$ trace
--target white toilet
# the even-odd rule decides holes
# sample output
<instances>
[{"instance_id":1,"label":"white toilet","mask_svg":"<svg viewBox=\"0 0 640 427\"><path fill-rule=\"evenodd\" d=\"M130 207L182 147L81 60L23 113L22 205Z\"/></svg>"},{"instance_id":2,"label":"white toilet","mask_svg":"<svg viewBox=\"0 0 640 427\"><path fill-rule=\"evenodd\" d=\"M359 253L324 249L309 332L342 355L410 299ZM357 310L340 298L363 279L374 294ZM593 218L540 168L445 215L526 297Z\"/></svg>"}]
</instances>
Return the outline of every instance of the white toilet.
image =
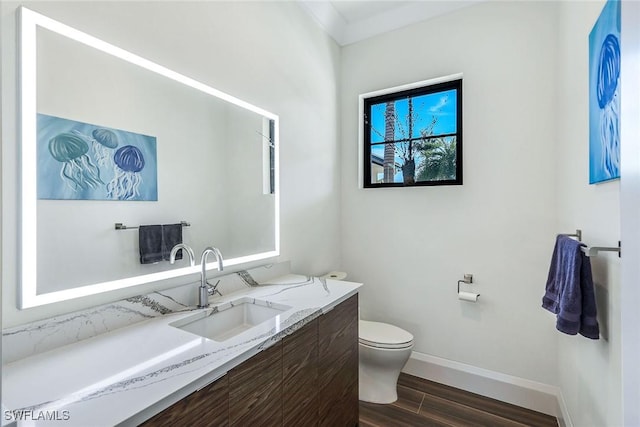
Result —
<instances>
[{"instance_id":1,"label":"white toilet","mask_svg":"<svg viewBox=\"0 0 640 427\"><path fill-rule=\"evenodd\" d=\"M397 401L397 381L400 373L410 356L413 346L413 335L398 327L384 323L360 320L359 325L359 400L367 402L385 404Z\"/></svg>"}]
</instances>

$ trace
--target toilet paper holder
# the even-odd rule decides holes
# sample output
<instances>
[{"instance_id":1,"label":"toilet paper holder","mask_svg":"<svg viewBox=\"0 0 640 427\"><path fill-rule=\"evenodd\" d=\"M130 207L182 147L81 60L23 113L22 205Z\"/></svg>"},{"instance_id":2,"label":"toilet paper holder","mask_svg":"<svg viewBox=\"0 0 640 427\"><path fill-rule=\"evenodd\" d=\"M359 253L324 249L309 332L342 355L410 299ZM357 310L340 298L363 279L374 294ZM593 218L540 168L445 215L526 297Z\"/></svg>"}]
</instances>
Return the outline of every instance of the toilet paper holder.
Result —
<instances>
[{"instance_id":1,"label":"toilet paper holder","mask_svg":"<svg viewBox=\"0 0 640 427\"><path fill-rule=\"evenodd\" d=\"M460 294L460 284L463 283L468 284L472 284L473 282L473 275L471 274L464 274L463 278L462 280L458 280L457 285L457 293ZM480 294L477 295L480 296Z\"/></svg>"}]
</instances>

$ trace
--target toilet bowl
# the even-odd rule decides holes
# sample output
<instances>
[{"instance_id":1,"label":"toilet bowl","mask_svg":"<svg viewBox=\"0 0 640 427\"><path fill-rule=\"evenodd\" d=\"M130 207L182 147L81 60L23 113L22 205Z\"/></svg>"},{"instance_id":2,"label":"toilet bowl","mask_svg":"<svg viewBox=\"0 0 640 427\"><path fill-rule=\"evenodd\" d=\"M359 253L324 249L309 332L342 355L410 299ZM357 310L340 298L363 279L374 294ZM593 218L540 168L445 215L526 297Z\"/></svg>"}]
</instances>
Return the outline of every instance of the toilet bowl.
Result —
<instances>
[{"instance_id":1,"label":"toilet bowl","mask_svg":"<svg viewBox=\"0 0 640 427\"><path fill-rule=\"evenodd\" d=\"M410 356L413 346L413 335L398 327L384 323L359 320L359 399L362 401L381 404L394 403L397 399L397 381L400 373Z\"/></svg>"}]
</instances>

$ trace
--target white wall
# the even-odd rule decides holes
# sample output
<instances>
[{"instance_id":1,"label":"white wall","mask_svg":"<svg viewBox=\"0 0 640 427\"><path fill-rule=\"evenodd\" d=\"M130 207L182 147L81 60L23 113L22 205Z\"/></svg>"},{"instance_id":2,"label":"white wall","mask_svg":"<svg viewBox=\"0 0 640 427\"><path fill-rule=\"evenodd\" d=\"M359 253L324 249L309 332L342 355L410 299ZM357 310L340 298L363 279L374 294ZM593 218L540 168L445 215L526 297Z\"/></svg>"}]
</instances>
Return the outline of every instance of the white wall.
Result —
<instances>
[{"instance_id":1,"label":"white wall","mask_svg":"<svg viewBox=\"0 0 640 427\"><path fill-rule=\"evenodd\" d=\"M342 53L342 221L343 269L349 272L352 280L365 282L361 295L362 318L392 322L415 334L415 351L548 384L557 384L555 318L540 307L555 235L558 230L555 219L556 152L557 88L556 68L557 4L550 2L491 2L478 5L345 47ZM463 72L464 138L464 186L387 189L358 189L358 103L358 94L459 72ZM481 297L477 305L456 299L456 283L466 273L472 273Z\"/></svg>"},{"instance_id":2,"label":"white wall","mask_svg":"<svg viewBox=\"0 0 640 427\"><path fill-rule=\"evenodd\" d=\"M294 2L23 2L28 7L272 112L280 116L281 170L281 260L291 259L294 271L319 274L339 265L339 176L337 139L338 135L338 76L339 48ZM17 158L17 119L15 13L17 4L3 2L1 7L2 31L2 72L3 240L2 276L3 296L3 328L149 291L151 287L145 286L21 311L17 310L17 181L13 175Z\"/></svg>"},{"instance_id":3,"label":"white wall","mask_svg":"<svg viewBox=\"0 0 640 427\"><path fill-rule=\"evenodd\" d=\"M623 2L622 7L622 31L621 35L622 59L622 89L621 108L623 118L621 132L622 145L621 150L622 169L621 194L621 233L624 244L623 261L621 268L620 296L622 332L622 371L623 417L622 424L626 426L640 426L640 367L637 360L640 353L640 311L638 307L640 300L640 288L637 283L640 272L640 263L634 261L640 259L640 98L640 12L640 2Z\"/></svg>"},{"instance_id":4,"label":"white wall","mask_svg":"<svg viewBox=\"0 0 640 427\"><path fill-rule=\"evenodd\" d=\"M616 246L620 236L620 180L589 186L588 115L588 36L605 2L562 2L560 8L560 30L558 48L558 113L557 178L557 208L559 229L583 229L583 241L593 246ZM558 334L558 364L559 384L574 426L613 426L622 425L621 367L620 260L615 254L604 254L591 259L599 313L601 339L597 341Z\"/></svg>"}]
</instances>

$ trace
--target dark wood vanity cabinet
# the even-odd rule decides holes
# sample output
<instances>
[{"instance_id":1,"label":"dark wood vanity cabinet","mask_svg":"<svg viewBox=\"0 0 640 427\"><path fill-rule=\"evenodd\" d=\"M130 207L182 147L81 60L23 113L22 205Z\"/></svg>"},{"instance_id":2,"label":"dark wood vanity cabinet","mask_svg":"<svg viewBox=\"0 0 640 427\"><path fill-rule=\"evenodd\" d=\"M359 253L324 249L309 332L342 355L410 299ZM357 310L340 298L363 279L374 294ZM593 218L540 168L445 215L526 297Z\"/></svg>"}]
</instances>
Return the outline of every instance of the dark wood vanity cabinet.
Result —
<instances>
[{"instance_id":1,"label":"dark wood vanity cabinet","mask_svg":"<svg viewBox=\"0 0 640 427\"><path fill-rule=\"evenodd\" d=\"M318 319L315 319L295 333L283 338L283 425L293 427L311 425L316 425L316 420L318 416Z\"/></svg>"},{"instance_id":2,"label":"dark wood vanity cabinet","mask_svg":"<svg viewBox=\"0 0 640 427\"><path fill-rule=\"evenodd\" d=\"M358 425L358 323L357 314L358 298L357 294L277 343L234 368L214 383L192 394L145 422L143 426L252 426L319 426L344 427Z\"/></svg>"},{"instance_id":3,"label":"dark wood vanity cabinet","mask_svg":"<svg viewBox=\"0 0 640 427\"><path fill-rule=\"evenodd\" d=\"M242 427L254 425L271 426L282 426L282 343L281 341L259 353L228 372L229 382L229 425L233 427Z\"/></svg>"},{"instance_id":4,"label":"dark wood vanity cabinet","mask_svg":"<svg viewBox=\"0 0 640 427\"><path fill-rule=\"evenodd\" d=\"M209 385L191 394L143 423L142 426L147 427L204 426L208 426L225 427L229 425L229 401L228 376L226 375Z\"/></svg>"},{"instance_id":5,"label":"dark wood vanity cabinet","mask_svg":"<svg viewBox=\"0 0 640 427\"><path fill-rule=\"evenodd\" d=\"M358 352L358 300L356 294L324 315L318 318L318 343L319 355L318 359L319 381L318 399L319 403L319 426L355 426L358 422L359 407L358 398L358 365L359 361Z\"/></svg>"}]
</instances>

